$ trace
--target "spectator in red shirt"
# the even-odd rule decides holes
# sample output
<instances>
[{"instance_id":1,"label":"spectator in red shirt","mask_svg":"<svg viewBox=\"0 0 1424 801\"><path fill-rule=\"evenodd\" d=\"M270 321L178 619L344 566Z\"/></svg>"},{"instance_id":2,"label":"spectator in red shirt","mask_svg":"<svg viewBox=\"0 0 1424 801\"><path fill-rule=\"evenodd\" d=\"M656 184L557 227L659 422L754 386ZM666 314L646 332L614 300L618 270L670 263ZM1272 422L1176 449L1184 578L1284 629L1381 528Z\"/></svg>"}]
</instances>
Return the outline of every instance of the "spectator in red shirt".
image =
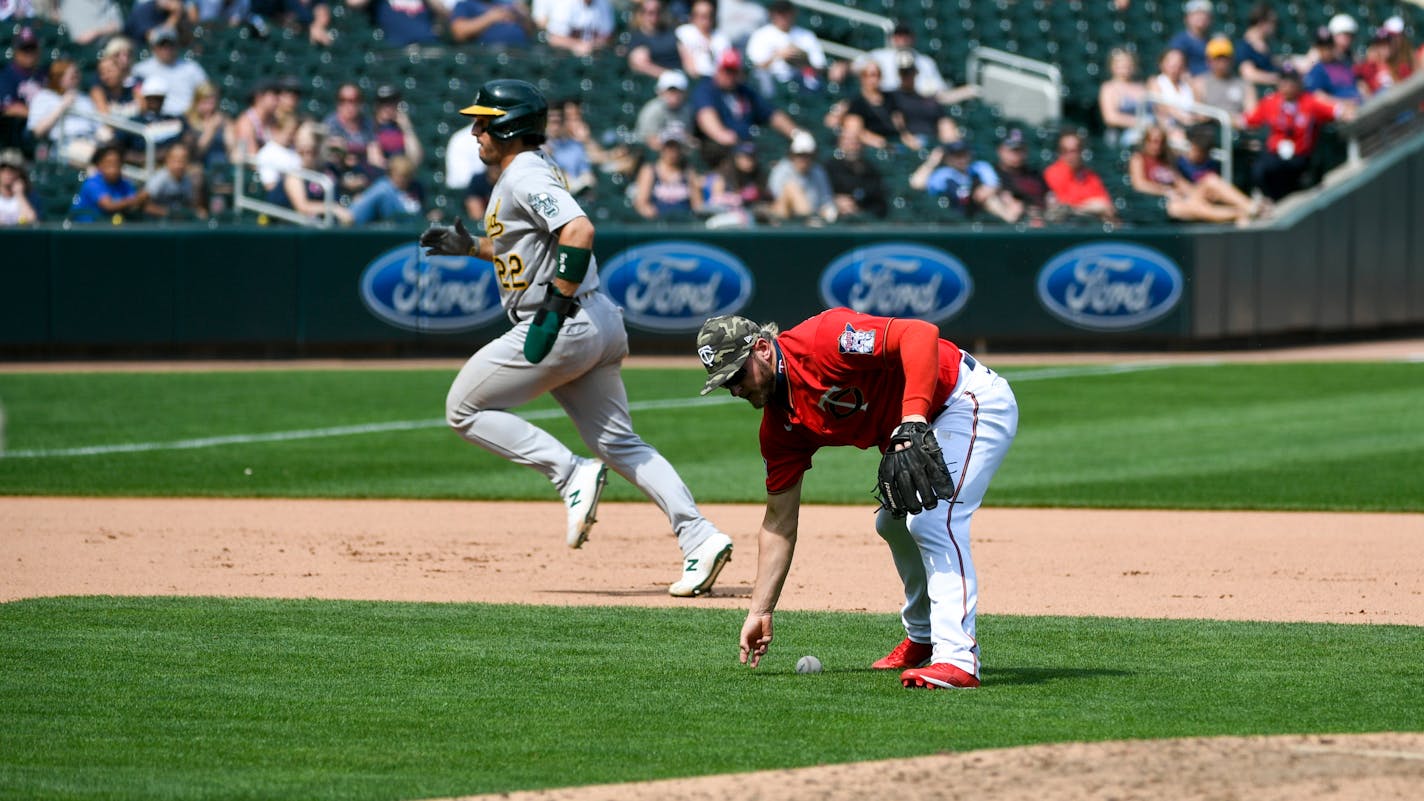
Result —
<instances>
[{"instance_id":1,"label":"spectator in red shirt","mask_svg":"<svg viewBox=\"0 0 1424 801\"><path fill-rule=\"evenodd\" d=\"M1355 115L1349 105L1336 106L1304 92L1301 76L1294 70L1286 69L1281 72L1278 91L1264 98L1245 119L1247 127L1270 126L1265 150L1253 166L1253 181L1269 199L1275 201L1299 189L1302 177L1308 169L1321 124L1340 118L1349 119Z\"/></svg>"},{"instance_id":2,"label":"spectator in red shirt","mask_svg":"<svg viewBox=\"0 0 1424 801\"><path fill-rule=\"evenodd\" d=\"M1117 222L1117 215L1113 201L1101 179L1094 171L1085 166L1083 159L1083 141L1081 135L1070 131L1062 134L1058 141L1059 158L1044 170L1044 180L1062 208L1074 214L1097 217L1106 222Z\"/></svg>"}]
</instances>

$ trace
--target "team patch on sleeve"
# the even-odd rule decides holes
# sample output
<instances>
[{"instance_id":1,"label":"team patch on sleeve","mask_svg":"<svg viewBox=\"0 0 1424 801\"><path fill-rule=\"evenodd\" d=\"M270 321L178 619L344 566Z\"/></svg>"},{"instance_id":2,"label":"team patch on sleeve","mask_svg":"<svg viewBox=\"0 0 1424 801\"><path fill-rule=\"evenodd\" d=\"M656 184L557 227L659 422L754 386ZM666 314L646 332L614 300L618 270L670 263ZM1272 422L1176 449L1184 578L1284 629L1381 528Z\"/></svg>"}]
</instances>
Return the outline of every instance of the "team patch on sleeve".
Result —
<instances>
[{"instance_id":1,"label":"team patch on sleeve","mask_svg":"<svg viewBox=\"0 0 1424 801\"><path fill-rule=\"evenodd\" d=\"M874 329L862 331L854 329L851 324L847 323L844 331L839 335L839 351L843 354L873 354L875 346L876 332Z\"/></svg>"},{"instance_id":2,"label":"team patch on sleeve","mask_svg":"<svg viewBox=\"0 0 1424 801\"><path fill-rule=\"evenodd\" d=\"M547 218L551 219L557 216L559 212L559 208L557 203L551 195L546 192L529 193L528 199L529 205Z\"/></svg>"}]
</instances>

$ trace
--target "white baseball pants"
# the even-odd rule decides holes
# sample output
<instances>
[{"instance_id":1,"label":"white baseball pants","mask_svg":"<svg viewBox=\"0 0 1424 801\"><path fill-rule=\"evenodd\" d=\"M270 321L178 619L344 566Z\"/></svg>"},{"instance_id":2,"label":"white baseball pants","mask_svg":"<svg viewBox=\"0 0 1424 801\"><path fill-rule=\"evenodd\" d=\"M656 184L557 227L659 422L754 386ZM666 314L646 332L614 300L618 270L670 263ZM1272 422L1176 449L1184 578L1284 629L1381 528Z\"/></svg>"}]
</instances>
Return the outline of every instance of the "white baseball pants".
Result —
<instances>
[{"instance_id":1,"label":"white baseball pants","mask_svg":"<svg viewBox=\"0 0 1424 801\"><path fill-rule=\"evenodd\" d=\"M1018 420L1017 402L1006 380L965 353L956 387L944 407L931 422L956 489L955 500L898 520L882 509L877 517L876 529L889 546L906 595L901 619L911 641L933 644L933 663L949 663L977 677L980 671L980 651L975 632L977 581L970 548L970 518L981 505L990 482L1015 437Z\"/></svg>"},{"instance_id":2,"label":"white baseball pants","mask_svg":"<svg viewBox=\"0 0 1424 801\"><path fill-rule=\"evenodd\" d=\"M581 298L582 310L563 324L551 353L538 365L527 362L522 350L530 323L521 322L474 354L456 376L446 400L446 422L465 439L515 463L532 467L546 476L562 492L576 464L575 454L550 434L508 411L549 392L575 425L585 444L603 461L647 495L667 515L685 555L718 530L698 511L693 497L672 465L633 430L620 364L629 352L621 310L605 293L593 292Z\"/></svg>"}]
</instances>

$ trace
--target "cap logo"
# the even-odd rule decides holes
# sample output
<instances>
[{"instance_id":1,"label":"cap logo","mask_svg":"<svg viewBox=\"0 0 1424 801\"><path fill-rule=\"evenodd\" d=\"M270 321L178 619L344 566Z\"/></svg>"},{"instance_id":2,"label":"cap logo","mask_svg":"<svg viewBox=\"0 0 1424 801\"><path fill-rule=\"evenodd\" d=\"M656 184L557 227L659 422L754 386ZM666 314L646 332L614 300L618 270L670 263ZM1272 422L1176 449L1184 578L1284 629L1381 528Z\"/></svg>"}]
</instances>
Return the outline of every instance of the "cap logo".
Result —
<instances>
[{"instance_id":1,"label":"cap logo","mask_svg":"<svg viewBox=\"0 0 1424 801\"><path fill-rule=\"evenodd\" d=\"M706 368L712 368L715 361L715 350L709 345L703 345L698 350L698 356Z\"/></svg>"}]
</instances>

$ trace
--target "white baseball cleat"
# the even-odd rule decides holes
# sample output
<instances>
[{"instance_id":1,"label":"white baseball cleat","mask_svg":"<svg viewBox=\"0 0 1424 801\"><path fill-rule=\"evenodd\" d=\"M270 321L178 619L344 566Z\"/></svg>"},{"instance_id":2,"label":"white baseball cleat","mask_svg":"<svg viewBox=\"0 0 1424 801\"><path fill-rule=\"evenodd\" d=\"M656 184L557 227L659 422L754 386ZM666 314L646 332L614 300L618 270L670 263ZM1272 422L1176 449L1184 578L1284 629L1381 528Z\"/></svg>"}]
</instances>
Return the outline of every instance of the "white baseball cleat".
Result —
<instances>
[{"instance_id":1,"label":"white baseball cleat","mask_svg":"<svg viewBox=\"0 0 1424 801\"><path fill-rule=\"evenodd\" d=\"M567 511L567 526L566 541L570 548L579 549L587 539L589 532L596 520L596 509L606 482L608 467L599 460L580 458L572 473L563 493L563 498Z\"/></svg>"},{"instance_id":2,"label":"white baseball cleat","mask_svg":"<svg viewBox=\"0 0 1424 801\"><path fill-rule=\"evenodd\" d=\"M730 561L733 545L732 540L725 534L718 532L710 536L690 553L685 556L683 575L681 579L669 587L669 594L676 597L693 597L707 593L712 587L723 567Z\"/></svg>"}]
</instances>

